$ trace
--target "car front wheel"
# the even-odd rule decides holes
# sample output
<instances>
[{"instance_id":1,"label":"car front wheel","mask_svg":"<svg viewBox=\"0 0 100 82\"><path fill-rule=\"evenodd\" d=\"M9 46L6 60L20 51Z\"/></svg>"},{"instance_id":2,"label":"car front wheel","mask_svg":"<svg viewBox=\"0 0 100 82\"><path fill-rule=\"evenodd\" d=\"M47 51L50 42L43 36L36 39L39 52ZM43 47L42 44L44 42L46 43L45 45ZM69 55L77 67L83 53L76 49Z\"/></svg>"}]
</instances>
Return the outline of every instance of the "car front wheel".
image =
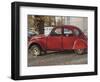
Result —
<instances>
[{"instance_id":1,"label":"car front wheel","mask_svg":"<svg viewBox=\"0 0 100 82\"><path fill-rule=\"evenodd\" d=\"M76 49L75 52L76 54L81 55L84 53L84 49Z\"/></svg>"},{"instance_id":2,"label":"car front wheel","mask_svg":"<svg viewBox=\"0 0 100 82\"><path fill-rule=\"evenodd\" d=\"M32 48L29 49L29 53L33 55L35 57L39 56L41 54L41 50L39 46L38 45L34 45L30 47Z\"/></svg>"}]
</instances>

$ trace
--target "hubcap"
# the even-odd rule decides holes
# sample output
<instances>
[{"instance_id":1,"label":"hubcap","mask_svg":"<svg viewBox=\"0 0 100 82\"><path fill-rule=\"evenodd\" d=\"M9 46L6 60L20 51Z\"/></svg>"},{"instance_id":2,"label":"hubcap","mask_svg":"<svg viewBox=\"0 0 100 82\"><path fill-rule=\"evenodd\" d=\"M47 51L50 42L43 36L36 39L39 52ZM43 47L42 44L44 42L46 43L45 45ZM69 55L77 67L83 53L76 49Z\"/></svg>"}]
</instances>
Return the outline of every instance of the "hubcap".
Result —
<instances>
[{"instance_id":1,"label":"hubcap","mask_svg":"<svg viewBox=\"0 0 100 82\"><path fill-rule=\"evenodd\" d=\"M79 54L83 54L84 50L83 49L79 49L75 51Z\"/></svg>"},{"instance_id":2,"label":"hubcap","mask_svg":"<svg viewBox=\"0 0 100 82\"><path fill-rule=\"evenodd\" d=\"M38 46L32 46L31 49L31 53L33 56L37 56L40 55L40 50Z\"/></svg>"},{"instance_id":3,"label":"hubcap","mask_svg":"<svg viewBox=\"0 0 100 82\"><path fill-rule=\"evenodd\" d=\"M38 54L39 56L39 50L36 46L34 49L33 47L33 54L37 56Z\"/></svg>"}]
</instances>

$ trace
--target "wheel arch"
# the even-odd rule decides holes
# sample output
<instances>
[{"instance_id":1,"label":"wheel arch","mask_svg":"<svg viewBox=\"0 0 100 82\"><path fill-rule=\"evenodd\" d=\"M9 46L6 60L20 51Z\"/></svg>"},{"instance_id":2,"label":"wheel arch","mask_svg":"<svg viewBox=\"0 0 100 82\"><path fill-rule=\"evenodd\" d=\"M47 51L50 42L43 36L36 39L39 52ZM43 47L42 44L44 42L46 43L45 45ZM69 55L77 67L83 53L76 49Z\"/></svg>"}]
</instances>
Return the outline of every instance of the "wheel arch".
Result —
<instances>
[{"instance_id":1,"label":"wheel arch","mask_svg":"<svg viewBox=\"0 0 100 82\"><path fill-rule=\"evenodd\" d=\"M42 46L38 43L31 43L28 48L29 50L33 45L37 45L41 50L43 50Z\"/></svg>"},{"instance_id":2,"label":"wheel arch","mask_svg":"<svg viewBox=\"0 0 100 82\"><path fill-rule=\"evenodd\" d=\"M78 40L74 41L73 49L86 49L87 47L87 42L85 40L81 39L76 39Z\"/></svg>"}]
</instances>

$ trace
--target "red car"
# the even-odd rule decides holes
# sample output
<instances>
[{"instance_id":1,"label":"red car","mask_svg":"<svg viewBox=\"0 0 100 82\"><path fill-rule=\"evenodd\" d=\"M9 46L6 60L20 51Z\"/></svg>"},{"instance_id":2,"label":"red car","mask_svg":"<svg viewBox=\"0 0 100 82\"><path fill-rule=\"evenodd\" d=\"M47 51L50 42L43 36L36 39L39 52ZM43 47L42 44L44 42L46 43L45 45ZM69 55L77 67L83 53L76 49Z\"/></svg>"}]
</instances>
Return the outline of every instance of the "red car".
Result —
<instances>
[{"instance_id":1,"label":"red car","mask_svg":"<svg viewBox=\"0 0 100 82\"><path fill-rule=\"evenodd\" d=\"M28 44L29 46L29 51L31 51L31 53L35 56L40 55L42 51L46 52L47 51L59 51L70 50L74 50L75 52L75 53L79 54L83 54L87 49L87 38L81 30L75 26L67 25L63 26L58 26L52 29L51 33L47 36L43 35L44 34L40 35L39 35L31 37L31 38Z\"/></svg>"}]
</instances>

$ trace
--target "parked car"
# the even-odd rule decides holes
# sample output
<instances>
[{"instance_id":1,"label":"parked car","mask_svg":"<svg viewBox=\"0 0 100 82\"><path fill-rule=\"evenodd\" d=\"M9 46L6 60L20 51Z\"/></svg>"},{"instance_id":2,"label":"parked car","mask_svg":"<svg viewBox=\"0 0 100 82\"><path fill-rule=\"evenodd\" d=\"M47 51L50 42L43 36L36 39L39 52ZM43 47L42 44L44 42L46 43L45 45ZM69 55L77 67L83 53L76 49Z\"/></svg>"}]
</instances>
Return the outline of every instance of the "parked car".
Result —
<instances>
[{"instance_id":1,"label":"parked car","mask_svg":"<svg viewBox=\"0 0 100 82\"><path fill-rule=\"evenodd\" d=\"M35 32L28 31L28 42L30 40L32 36L39 35Z\"/></svg>"},{"instance_id":2,"label":"parked car","mask_svg":"<svg viewBox=\"0 0 100 82\"><path fill-rule=\"evenodd\" d=\"M31 51L31 53L35 56L36 56L40 55L42 51L46 52L47 51L61 51L68 50L72 50L76 51L74 52L78 54L82 54L86 51L84 50L87 50L87 38L84 34L78 27L69 25L66 25L62 26L58 26L52 29L51 33L47 36L46 36L42 34L43 35L32 36L30 40L29 41L28 46L29 44L29 51Z\"/></svg>"}]
</instances>

